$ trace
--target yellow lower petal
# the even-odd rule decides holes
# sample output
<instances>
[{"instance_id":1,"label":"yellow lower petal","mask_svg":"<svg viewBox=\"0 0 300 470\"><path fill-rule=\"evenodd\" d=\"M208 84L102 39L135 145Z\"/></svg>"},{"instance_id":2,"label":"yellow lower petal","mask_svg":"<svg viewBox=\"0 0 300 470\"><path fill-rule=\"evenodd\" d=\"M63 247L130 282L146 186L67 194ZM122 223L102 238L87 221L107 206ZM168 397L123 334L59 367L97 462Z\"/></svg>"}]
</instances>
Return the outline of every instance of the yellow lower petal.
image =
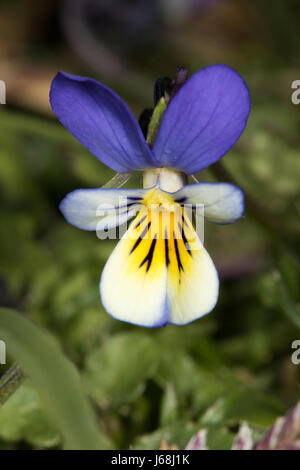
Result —
<instances>
[{"instance_id":1,"label":"yellow lower petal","mask_svg":"<svg viewBox=\"0 0 300 470\"><path fill-rule=\"evenodd\" d=\"M159 326L167 323L184 324L194 320L211 311L217 301L218 293L218 277L213 263L196 234L189 219L179 204L174 203L169 196L154 190L149 193L142 209L125 234L110 257L104 269L100 285L101 296L104 307L112 316L121 320L145 326Z\"/></svg>"}]
</instances>

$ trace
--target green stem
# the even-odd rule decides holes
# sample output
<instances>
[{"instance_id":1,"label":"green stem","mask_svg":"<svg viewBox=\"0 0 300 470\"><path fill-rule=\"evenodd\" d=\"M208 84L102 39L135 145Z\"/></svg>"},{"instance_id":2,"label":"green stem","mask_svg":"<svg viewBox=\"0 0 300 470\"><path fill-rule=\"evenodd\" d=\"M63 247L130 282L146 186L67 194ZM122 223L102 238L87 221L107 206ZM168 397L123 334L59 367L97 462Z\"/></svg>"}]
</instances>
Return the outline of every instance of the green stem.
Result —
<instances>
[{"instance_id":1,"label":"green stem","mask_svg":"<svg viewBox=\"0 0 300 470\"><path fill-rule=\"evenodd\" d=\"M14 363L10 369L0 378L0 405L3 405L8 399L19 387L22 383L25 377L21 368L15 363Z\"/></svg>"},{"instance_id":2,"label":"green stem","mask_svg":"<svg viewBox=\"0 0 300 470\"><path fill-rule=\"evenodd\" d=\"M152 117L149 126L148 134L147 135L147 139L146 139L149 146L152 147L156 138L162 119L167 107L166 100L162 97L154 109Z\"/></svg>"}]
</instances>

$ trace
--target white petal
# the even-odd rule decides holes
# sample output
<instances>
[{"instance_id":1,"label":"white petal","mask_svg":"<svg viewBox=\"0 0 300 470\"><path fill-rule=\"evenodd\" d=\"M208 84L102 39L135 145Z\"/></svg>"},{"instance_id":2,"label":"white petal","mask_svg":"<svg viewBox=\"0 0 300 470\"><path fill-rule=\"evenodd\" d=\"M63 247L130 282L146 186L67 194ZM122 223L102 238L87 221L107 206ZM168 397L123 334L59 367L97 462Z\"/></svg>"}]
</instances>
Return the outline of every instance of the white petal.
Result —
<instances>
[{"instance_id":1,"label":"white petal","mask_svg":"<svg viewBox=\"0 0 300 470\"><path fill-rule=\"evenodd\" d=\"M138 207L146 192L145 190L135 190L102 188L97 189L82 189L76 190L68 194L63 200L60 205L60 209L67 221L71 224L81 229L88 230L101 230L104 228L111 228L125 222L132 216L132 211L134 207ZM107 222L103 222L105 218Z\"/></svg>"},{"instance_id":2,"label":"white petal","mask_svg":"<svg viewBox=\"0 0 300 470\"><path fill-rule=\"evenodd\" d=\"M175 201L180 201L181 204L190 204L194 205L198 204L201 212L201 205L204 205L204 217L210 222L221 224L230 224L235 222L243 215L244 209L244 198L242 190L233 184L225 183L200 183L196 184L191 184L184 187L173 196Z\"/></svg>"},{"instance_id":3,"label":"white petal","mask_svg":"<svg viewBox=\"0 0 300 470\"><path fill-rule=\"evenodd\" d=\"M252 431L247 422L244 422L240 427L238 432L235 438L231 449L234 450L252 450L253 446L253 442Z\"/></svg>"}]
</instances>

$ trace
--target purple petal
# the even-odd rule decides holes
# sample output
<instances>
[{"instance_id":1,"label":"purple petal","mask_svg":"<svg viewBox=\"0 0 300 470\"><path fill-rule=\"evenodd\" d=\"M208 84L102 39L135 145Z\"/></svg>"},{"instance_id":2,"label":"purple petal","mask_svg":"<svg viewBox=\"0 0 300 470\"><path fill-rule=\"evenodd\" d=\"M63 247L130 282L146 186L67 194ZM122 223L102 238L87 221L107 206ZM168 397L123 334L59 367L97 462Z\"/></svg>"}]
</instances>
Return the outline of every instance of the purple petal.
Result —
<instances>
[{"instance_id":1,"label":"purple petal","mask_svg":"<svg viewBox=\"0 0 300 470\"><path fill-rule=\"evenodd\" d=\"M207 432L205 429L201 429L203 430L198 431L198 433L193 436L192 437L189 441L185 448L185 450L207 450L206 443L206 438Z\"/></svg>"},{"instance_id":2,"label":"purple petal","mask_svg":"<svg viewBox=\"0 0 300 470\"><path fill-rule=\"evenodd\" d=\"M300 449L300 441L297 441L297 442L290 444L287 445L281 448L280 446L279 450L295 450L299 451Z\"/></svg>"},{"instance_id":3,"label":"purple petal","mask_svg":"<svg viewBox=\"0 0 300 470\"><path fill-rule=\"evenodd\" d=\"M112 90L93 79L71 75L59 72L53 80L50 93L50 101L53 111L64 126L86 147L102 162L116 171L125 172L159 166L146 143L138 124L135 118L125 103Z\"/></svg>"},{"instance_id":4,"label":"purple petal","mask_svg":"<svg viewBox=\"0 0 300 470\"><path fill-rule=\"evenodd\" d=\"M285 417L283 424L278 436L278 440L277 445L281 448L287 445L292 444L295 439L300 436L300 401L298 404L293 408L291 410Z\"/></svg>"},{"instance_id":5,"label":"purple petal","mask_svg":"<svg viewBox=\"0 0 300 470\"><path fill-rule=\"evenodd\" d=\"M232 69L224 65L213 65L196 72L183 86L171 101L164 115L153 149L154 154L162 166L168 166L185 172L189 174L195 173L205 168L219 159L230 149L239 138L245 128L250 110L250 100L248 88L242 78Z\"/></svg>"},{"instance_id":6,"label":"purple petal","mask_svg":"<svg viewBox=\"0 0 300 470\"><path fill-rule=\"evenodd\" d=\"M276 448L278 441L278 437L284 422L284 418L281 418L281 417L276 420L274 424L265 434L256 444L255 446L255 450L272 450Z\"/></svg>"},{"instance_id":7,"label":"purple petal","mask_svg":"<svg viewBox=\"0 0 300 470\"><path fill-rule=\"evenodd\" d=\"M293 408L283 417L278 418L275 423L260 441L259 440L255 446L255 450L286 449L294 447L296 449L300 442L295 440L300 436L300 402Z\"/></svg>"},{"instance_id":8,"label":"purple petal","mask_svg":"<svg viewBox=\"0 0 300 470\"><path fill-rule=\"evenodd\" d=\"M253 446L252 433L252 432L247 422L244 422L240 427L238 432L235 438L232 446L232 450L251 450Z\"/></svg>"}]
</instances>

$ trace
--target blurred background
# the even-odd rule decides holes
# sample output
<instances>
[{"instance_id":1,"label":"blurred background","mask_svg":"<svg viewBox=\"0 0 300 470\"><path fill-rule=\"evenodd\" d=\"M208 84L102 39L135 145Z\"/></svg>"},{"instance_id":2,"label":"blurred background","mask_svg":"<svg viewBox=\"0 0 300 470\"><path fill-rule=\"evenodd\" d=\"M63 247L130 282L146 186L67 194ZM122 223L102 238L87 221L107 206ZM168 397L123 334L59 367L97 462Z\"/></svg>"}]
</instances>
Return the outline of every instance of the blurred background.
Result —
<instances>
[{"instance_id":1,"label":"blurred background","mask_svg":"<svg viewBox=\"0 0 300 470\"><path fill-rule=\"evenodd\" d=\"M0 105L0 182L1 212L0 239L0 305L16 309L49 333L80 371L85 389L103 427L119 448L158 449L163 441L183 447L194 432L203 427L208 428L208 446L218 449L229 448L239 423L247 419L258 436L299 399L300 366L292 363L292 342L300 337L299 247L300 177L300 107L291 103L292 82L300 78L299 0L252 0L28 0L1 0L0 5L0 80L6 81L6 104ZM245 217L233 226L205 226L205 244L221 275L220 302L211 314L187 326L149 330L115 321L103 309L99 300L98 283L102 268L115 245L114 241L100 242L93 233L81 231L67 224L58 210L60 200L72 189L102 186L113 176L113 171L103 165L71 136L56 119L49 106L48 95L51 81L58 70L94 77L114 89L129 105L138 118L143 109L153 106L153 84L158 77L173 76L178 65L187 67L190 73L213 63L224 63L236 69L247 82L253 102L248 127L237 145L219 162L197 176L202 181L234 181L245 191L247 199ZM26 381L0 410L0 449L61 448L61 439L30 382ZM138 174L129 182L134 187L140 184Z\"/></svg>"}]
</instances>

